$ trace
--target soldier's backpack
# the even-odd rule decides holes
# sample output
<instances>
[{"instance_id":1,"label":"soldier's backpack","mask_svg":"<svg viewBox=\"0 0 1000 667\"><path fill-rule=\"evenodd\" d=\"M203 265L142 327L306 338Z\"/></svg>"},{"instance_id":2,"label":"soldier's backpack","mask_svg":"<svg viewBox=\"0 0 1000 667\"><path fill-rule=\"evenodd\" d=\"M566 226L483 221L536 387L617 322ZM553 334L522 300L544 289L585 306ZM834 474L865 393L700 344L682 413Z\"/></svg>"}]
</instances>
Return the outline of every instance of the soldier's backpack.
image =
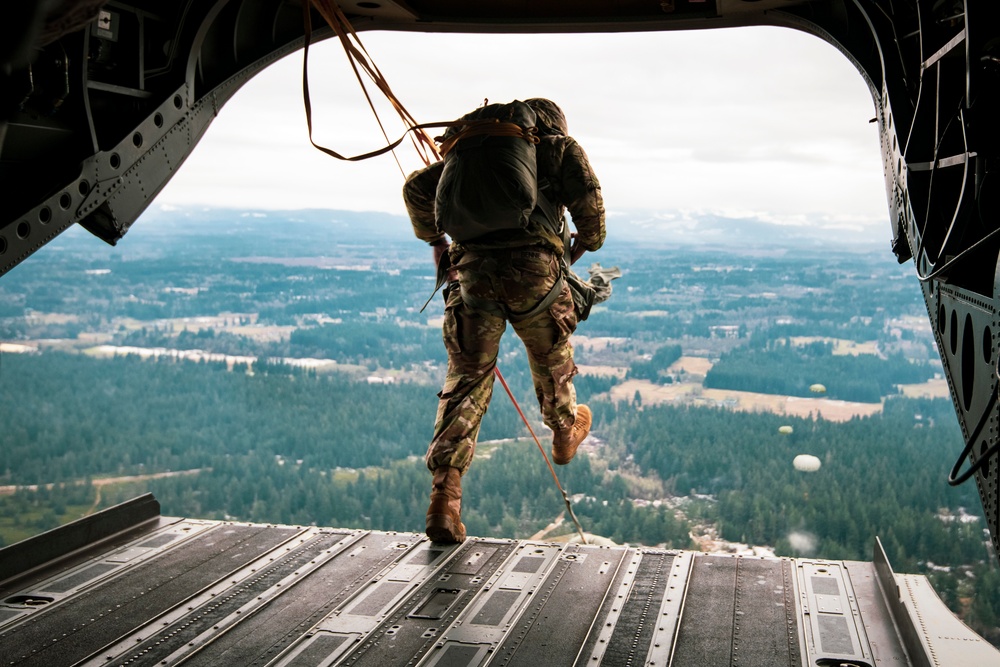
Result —
<instances>
[{"instance_id":1,"label":"soldier's backpack","mask_svg":"<svg viewBox=\"0 0 1000 667\"><path fill-rule=\"evenodd\" d=\"M540 197L536 158L536 114L527 104L517 100L504 104L488 104L458 119L463 124L450 128L444 135L441 147L444 158L443 171L436 191L435 214L438 229L460 243L468 242L491 232L524 228L539 205L545 210L552 208L544 196ZM551 217L546 210L541 212L546 217Z\"/></svg>"}]
</instances>

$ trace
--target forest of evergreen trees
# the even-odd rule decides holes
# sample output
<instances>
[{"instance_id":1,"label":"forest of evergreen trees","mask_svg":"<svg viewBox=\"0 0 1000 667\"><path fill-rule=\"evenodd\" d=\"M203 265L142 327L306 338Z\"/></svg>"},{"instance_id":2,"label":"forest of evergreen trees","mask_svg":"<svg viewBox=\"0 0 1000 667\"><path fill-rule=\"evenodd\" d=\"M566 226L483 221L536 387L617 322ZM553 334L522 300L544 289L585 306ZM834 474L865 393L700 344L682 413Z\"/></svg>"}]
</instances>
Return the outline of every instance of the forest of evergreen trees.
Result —
<instances>
[{"instance_id":1,"label":"forest of evergreen trees","mask_svg":"<svg viewBox=\"0 0 1000 667\"><path fill-rule=\"evenodd\" d=\"M829 398L849 401L878 403L883 397L898 393L897 384L919 384L932 377L936 370L933 365L911 363L899 354L890 355L884 358L872 354L850 355L834 355L832 343L816 342L801 346L794 346L786 339L769 340L763 347L751 345L737 348L724 354L708 373L704 383L704 387L794 396L810 396L812 384L823 384Z\"/></svg>"},{"instance_id":2,"label":"forest of evergreen trees","mask_svg":"<svg viewBox=\"0 0 1000 667\"><path fill-rule=\"evenodd\" d=\"M161 501L165 515L421 531L430 479L422 461L436 401L433 387L413 384L373 385L334 374L323 376L276 367L265 373L228 372L222 364L114 359L48 353L41 355L4 355L0 380L0 401L24 406L0 436L0 484L62 482L61 487L0 498L3 515L20 517L16 525L0 523L0 531L15 537L49 528L96 503L94 487L68 483L97 477L200 468L200 473L102 487L102 508L149 490ZM1000 612L984 602L981 586L992 578L983 520L971 523L941 520L938 511L980 513L976 490L970 485L953 489L942 482L961 441L948 401L891 399L883 414L842 424L693 407L635 407L600 400L595 391L611 385L607 378L587 387L601 445L599 468L583 456L560 472L569 492L581 496L574 509L587 530L619 541L686 548L694 519L716 521L724 539L775 546L779 554L869 560L875 535L880 536L897 571L929 571L929 564L965 567L976 576L978 614L981 622ZM532 442L521 441L485 446L489 457L478 459L466 479L463 517L471 534L528 537L549 523L565 508ZM631 500L644 494L636 476L658 480L668 496L697 494L711 498L685 517L666 507L639 507ZM526 435L511 406L494 403L484 424L482 441ZM957 568L950 574L931 574L943 598L956 606L968 581ZM823 465L817 473L795 471L790 460L802 452L818 456ZM794 535L811 536L815 548L805 551ZM530 387L522 383L516 390L530 406ZM781 425L793 425L791 436L778 432Z\"/></svg>"},{"instance_id":3,"label":"forest of evergreen trees","mask_svg":"<svg viewBox=\"0 0 1000 667\"><path fill-rule=\"evenodd\" d=\"M627 373L627 379L644 379L653 382L662 382L664 374L670 366L682 356L682 347L676 344L660 346L652 355L648 361L644 360L633 362Z\"/></svg>"}]
</instances>

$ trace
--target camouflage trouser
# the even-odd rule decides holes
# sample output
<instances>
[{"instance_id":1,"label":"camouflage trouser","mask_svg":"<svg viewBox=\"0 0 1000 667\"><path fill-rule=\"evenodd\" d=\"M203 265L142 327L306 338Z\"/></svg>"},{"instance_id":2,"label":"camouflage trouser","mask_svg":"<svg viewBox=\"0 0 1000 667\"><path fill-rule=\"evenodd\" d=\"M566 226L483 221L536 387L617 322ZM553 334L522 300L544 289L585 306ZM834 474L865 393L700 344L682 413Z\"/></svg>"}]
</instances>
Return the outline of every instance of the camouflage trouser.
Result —
<instances>
[{"instance_id":1,"label":"camouflage trouser","mask_svg":"<svg viewBox=\"0 0 1000 667\"><path fill-rule=\"evenodd\" d=\"M446 305L443 336L449 359L447 376L441 392L434 432L426 457L428 468L432 471L442 465L456 467L464 474L471 464L481 421L491 398L499 344L507 322L502 316L471 308L463 301L459 284L453 283L445 293ZM511 324L526 348L536 394L544 422L552 429L566 428L574 423L576 400L572 379L577 373L569 340L578 323L569 287L564 285L561 293L549 308L528 319ZM462 289L475 297L499 303L515 314L528 312L548 294L559 276L559 258L547 251L538 248L496 250L480 254L466 253L457 267Z\"/></svg>"}]
</instances>

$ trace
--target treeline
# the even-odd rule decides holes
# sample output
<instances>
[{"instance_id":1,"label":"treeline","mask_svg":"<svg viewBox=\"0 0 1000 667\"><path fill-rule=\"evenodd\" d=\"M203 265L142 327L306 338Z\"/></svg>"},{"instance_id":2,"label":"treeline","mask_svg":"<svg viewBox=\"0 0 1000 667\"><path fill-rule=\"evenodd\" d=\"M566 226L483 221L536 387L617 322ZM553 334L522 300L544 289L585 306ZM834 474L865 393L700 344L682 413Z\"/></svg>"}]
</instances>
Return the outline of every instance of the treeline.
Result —
<instances>
[{"instance_id":1,"label":"treeline","mask_svg":"<svg viewBox=\"0 0 1000 667\"><path fill-rule=\"evenodd\" d=\"M256 451L270 458L278 456L316 468L381 466L411 455L423 455L432 434L439 386L413 383L373 384L337 372L321 375L264 360L254 365L250 376L240 367L233 373L222 363L143 359L131 356L102 359L51 352L39 355L4 355L0 367L0 403L11 407L10 417L0 433L0 484L30 484L69 481L97 475L126 475L211 466L215 455L232 456ZM536 432L545 436L524 354L514 336L503 342L505 377ZM479 439L486 440L525 436L528 431L499 384L483 423ZM574 383L582 402L609 390L618 379L604 376L578 376Z\"/></svg>"},{"instance_id":2,"label":"treeline","mask_svg":"<svg viewBox=\"0 0 1000 667\"><path fill-rule=\"evenodd\" d=\"M0 400L13 407L0 437L0 483L23 484L201 468L201 473L102 489L104 506L151 489L161 501L166 515L421 531L431 479L422 462L436 407L435 386L370 385L333 375L324 378L279 367L256 366L254 375L226 371L223 365L143 361L132 358L105 360L49 353L35 356L5 355L0 373ZM587 530L620 541L688 547L688 523L666 508L637 508L631 500L657 478L668 495L703 494L715 499L701 508L701 518L716 522L726 540L775 545L780 554L870 560L874 536L880 536L897 571L924 572L929 564L971 568L976 588L989 583L983 519L970 523L938 519L939 509L953 515L962 507L979 516L979 499L972 484L951 489L943 480L963 445L950 402L890 399L881 415L842 424L705 408L632 406L593 399L613 383L612 379L578 377L577 388L593 409L608 473L583 457L559 471L570 493L585 496L574 508ZM549 524L564 508L533 445L504 443L476 462L465 481L464 517L471 535L527 537ZM42 495L23 492L0 501L2 509L21 517L19 525L0 524L6 536L46 528L86 508L91 487L65 487ZM489 411L480 440L524 435L524 428L502 394ZM972 581L958 570L932 575L942 597L956 609ZM535 412L528 374L516 372L518 359L503 357L513 389L526 409ZM823 463L818 473L800 473L790 464L797 454L812 454ZM976 591L979 619L1000 612L1000 596L985 599ZM781 425L794 426L790 436L777 431ZM536 429L547 447L547 430Z\"/></svg>"},{"instance_id":3,"label":"treeline","mask_svg":"<svg viewBox=\"0 0 1000 667\"><path fill-rule=\"evenodd\" d=\"M224 364L142 360L129 357L101 360L75 355L48 353L41 355L4 355L0 375L0 401L9 408L7 421L0 433L0 484L26 484L68 481L101 474L122 475L210 466L216 455L240 455L254 450L269 457L280 456L316 468L379 466L413 454L423 455L430 440L437 403L436 388L405 383L369 385L335 373L319 377L285 367L251 375L228 372ZM514 409L490 409L483 423L482 439L522 436L526 432Z\"/></svg>"},{"instance_id":4,"label":"treeline","mask_svg":"<svg viewBox=\"0 0 1000 667\"><path fill-rule=\"evenodd\" d=\"M657 473L676 494L710 494L718 498L717 515L723 537L734 541L776 545L781 554L796 554L794 533L815 537L813 553L828 558L870 560L874 536L880 536L894 565L901 571L914 571L927 560L942 565L957 565L986 559L982 522L967 524L934 518L940 509L955 511L961 506L974 514L982 513L974 485L951 488L944 481L963 444L949 401L889 400L882 415L839 423L693 407L647 406L638 414L619 413L612 428L625 444L623 451L640 469ZM795 469L791 463L798 454L816 455L822 463L818 472L808 474ZM783 425L792 425L793 433L787 436L777 430Z\"/></svg>"},{"instance_id":5,"label":"treeline","mask_svg":"<svg viewBox=\"0 0 1000 667\"><path fill-rule=\"evenodd\" d=\"M0 495L0 547L17 542L37 534L57 527L80 517L95 508L96 490L87 479L80 483L59 484L52 487L41 486L34 490L20 490L10 495Z\"/></svg>"},{"instance_id":6,"label":"treeline","mask_svg":"<svg viewBox=\"0 0 1000 667\"><path fill-rule=\"evenodd\" d=\"M708 373L704 383L704 387L794 396L811 396L810 386L822 383L829 398L860 402L879 402L882 397L898 393L897 385L921 383L934 376L934 368L929 365L912 364L901 355L891 355L885 359L872 355L833 355L831 344L822 342L811 343L804 346L794 346L786 339L771 341L763 348L751 346L737 348L724 354Z\"/></svg>"},{"instance_id":7,"label":"treeline","mask_svg":"<svg viewBox=\"0 0 1000 667\"><path fill-rule=\"evenodd\" d=\"M315 358L333 359L343 364L352 364L384 369L403 369L428 362L443 363L446 357L439 329L390 319L386 321L353 321L294 329L288 340L260 341L249 337L211 329L175 333L155 327L144 327L118 335L115 342L119 345L141 347L164 347L170 349L198 349L213 353L270 357Z\"/></svg>"},{"instance_id":8,"label":"treeline","mask_svg":"<svg viewBox=\"0 0 1000 667\"><path fill-rule=\"evenodd\" d=\"M104 494L103 505L111 505L148 489L159 499L164 514L219 519L422 532L432 478L422 460L398 461L385 468L350 471L340 469L318 470L296 462L271 460L256 453L238 457L223 457L213 461L211 469L196 475L157 479L131 485L124 485ZM463 480L463 521L471 535L527 538L546 526L565 510L565 504L533 442L522 441L500 445L486 457L479 457ZM608 536L620 543L633 542L679 548L688 548L690 526L665 508L637 508L627 497L627 486L594 472L584 456L558 472L568 493L586 495L573 508L587 532ZM569 516L555 535L575 532Z\"/></svg>"},{"instance_id":9,"label":"treeline","mask_svg":"<svg viewBox=\"0 0 1000 667\"><path fill-rule=\"evenodd\" d=\"M682 356L682 349L679 344L660 346L648 361L644 360L634 362L630 367L627 373L627 379L643 379L655 382L660 382L667 369Z\"/></svg>"},{"instance_id":10,"label":"treeline","mask_svg":"<svg viewBox=\"0 0 1000 667\"><path fill-rule=\"evenodd\" d=\"M49 352L43 355L5 355L0 376L0 398L5 405L26 407L13 410L0 436L0 483L21 484L73 481L96 475L125 475L209 467L219 476L235 465L266 465L270 473L242 469L229 477L281 489L281 477L293 469L318 471L381 466L426 452L437 401L434 387L407 384L371 385L335 374L319 377L285 368L256 365L254 375L225 371L225 365L145 361L134 358L100 360ZM868 558L872 536L879 533L898 560L916 557L944 564L960 562L982 547L980 537L960 534L958 526L930 519L939 508L979 507L972 485L954 489L941 482L962 444L949 402L888 401L884 415L838 424L704 409L646 406L642 411L594 399L615 383L611 378L577 377L577 390L595 411L595 431L609 442L607 453L612 460L630 461L644 474L655 473L672 493L685 496L693 491L717 495L723 535L729 539L782 546L799 523L820 538L820 552L833 557ZM481 440L524 436L526 430L502 393L496 397L484 421ZM513 371L517 364L508 359L508 381L534 422L537 418L528 374ZM194 509L258 518L243 505L226 507L226 483L212 483L221 500ZM794 471L789 462L797 453L815 454L824 464L814 476ZM284 520L302 521L314 504L290 501ZM781 436L776 429L787 422L795 427L792 436ZM509 487L497 497L519 498ZM163 484L194 484L194 480L178 479ZM536 424L536 431L547 440L547 431ZM521 509L506 507L516 517Z\"/></svg>"},{"instance_id":11,"label":"treeline","mask_svg":"<svg viewBox=\"0 0 1000 667\"><path fill-rule=\"evenodd\" d=\"M290 356L331 358L343 363L365 364L374 363L382 368L395 369L426 362L443 363L446 359L440 328L412 325L406 326L394 321L381 322L329 324L316 327L295 329L290 336Z\"/></svg>"}]
</instances>

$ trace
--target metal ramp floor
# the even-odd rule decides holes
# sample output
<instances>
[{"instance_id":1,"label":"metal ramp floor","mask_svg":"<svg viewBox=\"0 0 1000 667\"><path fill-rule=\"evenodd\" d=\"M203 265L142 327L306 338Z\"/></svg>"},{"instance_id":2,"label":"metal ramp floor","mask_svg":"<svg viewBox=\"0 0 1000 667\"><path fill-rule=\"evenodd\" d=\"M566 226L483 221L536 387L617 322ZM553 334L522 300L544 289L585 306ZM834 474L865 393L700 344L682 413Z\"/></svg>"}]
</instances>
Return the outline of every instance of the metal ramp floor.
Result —
<instances>
[{"instance_id":1,"label":"metal ramp floor","mask_svg":"<svg viewBox=\"0 0 1000 667\"><path fill-rule=\"evenodd\" d=\"M681 551L472 538L457 546L436 545L420 534L220 522L160 517L158 503L148 495L0 551L0 665L36 666L77 665L266 665L298 667L414 665L448 667L471 665L642 665L692 667L939 665L948 667L1000 665L1000 653L955 619L938 599L923 576L894 575L877 546L875 563L712 555Z\"/></svg>"}]
</instances>

